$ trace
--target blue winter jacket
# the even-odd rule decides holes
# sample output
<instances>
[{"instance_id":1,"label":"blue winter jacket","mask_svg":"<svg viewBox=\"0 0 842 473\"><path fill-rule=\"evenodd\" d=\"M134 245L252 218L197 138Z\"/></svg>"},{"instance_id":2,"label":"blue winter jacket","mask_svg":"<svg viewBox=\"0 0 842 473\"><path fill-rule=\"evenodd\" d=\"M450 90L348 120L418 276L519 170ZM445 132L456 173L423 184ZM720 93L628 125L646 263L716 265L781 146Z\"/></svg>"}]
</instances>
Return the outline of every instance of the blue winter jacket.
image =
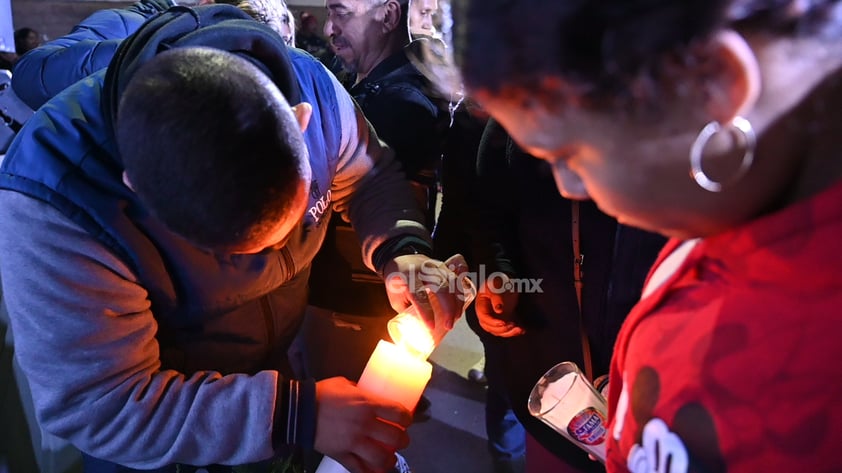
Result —
<instances>
[{"instance_id":1,"label":"blue winter jacket","mask_svg":"<svg viewBox=\"0 0 842 473\"><path fill-rule=\"evenodd\" d=\"M238 320L238 312L263 313L267 298L292 299L284 290L308 265L294 261L309 262L320 244L325 227L308 212L297 241L272 255L235 256L225 261L184 241L152 217L122 180L122 168L111 129L119 97L133 73L165 47L202 44L237 51L260 42L267 47L259 61L275 73L284 92L294 104L303 99L315 107L305 138L310 152L313 180L310 207L314 207L331 185L338 155L340 128L332 84L319 63L310 56L272 43L274 34L233 8L206 10L201 20L217 24L195 30L196 18L178 11L167 14L125 41L111 69L99 71L84 80L85 87L70 88L33 117L12 146L0 171L0 188L15 190L52 204L130 264L148 290L159 325L165 365L188 372L212 366L222 372L255 371L264 367L247 352L266 349L254 340L240 339L239 354L226 353L217 363L209 363L207 354L195 358L178 352L179 338L190 337L197 324L208 324L207 313L214 313L214 325L227 326L226 320ZM268 329L292 334L295 320L283 320ZM252 366L243 366L240 357L252 360ZM73 141L66 138L75 134L87 139ZM303 288L296 287L292 293L304 295Z\"/></svg>"},{"instance_id":2,"label":"blue winter jacket","mask_svg":"<svg viewBox=\"0 0 842 473\"><path fill-rule=\"evenodd\" d=\"M73 28L70 33L47 43L24 54L15 65L12 87L18 97L34 110L38 108L55 95L74 83L91 74L106 67L109 63L121 41L133 33L148 19L174 5L170 0L143 0L123 9L108 9L96 11Z\"/></svg>"}]
</instances>

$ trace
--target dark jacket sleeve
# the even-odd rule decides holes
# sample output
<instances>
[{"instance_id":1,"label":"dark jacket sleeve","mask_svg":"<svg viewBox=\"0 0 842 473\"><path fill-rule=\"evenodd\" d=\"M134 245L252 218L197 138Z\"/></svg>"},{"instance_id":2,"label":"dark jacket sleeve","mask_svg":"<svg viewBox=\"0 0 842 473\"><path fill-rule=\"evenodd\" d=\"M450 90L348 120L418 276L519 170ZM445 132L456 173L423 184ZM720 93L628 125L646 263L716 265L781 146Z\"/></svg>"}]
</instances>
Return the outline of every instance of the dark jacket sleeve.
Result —
<instances>
[{"instance_id":1,"label":"dark jacket sleeve","mask_svg":"<svg viewBox=\"0 0 842 473\"><path fill-rule=\"evenodd\" d=\"M461 107L455 114L452 126L448 131L444 146L440 180L442 190L441 205L433 237L435 256L443 261L454 254L462 254L470 266L475 265L471 242L471 229L477 217L478 205L474 190L477 175L477 152L487 119L475 116Z\"/></svg>"},{"instance_id":2,"label":"dark jacket sleeve","mask_svg":"<svg viewBox=\"0 0 842 473\"><path fill-rule=\"evenodd\" d=\"M478 151L474 197L477 209L475 224L471 228L472 251L477 263L487 265L489 272L500 271L515 276L516 270L509 249L513 247L515 221L517 214L515 210L519 196L516 185L513 180L510 162L512 143L504 129L493 119L488 122L481 140Z\"/></svg>"},{"instance_id":3,"label":"dark jacket sleeve","mask_svg":"<svg viewBox=\"0 0 842 473\"><path fill-rule=\"evenodd\" d=\"M133 33L149 18L173 5L169 0L143 0L124 9L110 9L97 11L82 21L68 34L47 43L23 55L15 66L12 81L12 87L18 97L33 109L37 109L52 97L79 80L107 66L122 40Z\"/></svg>"}]
</instances>

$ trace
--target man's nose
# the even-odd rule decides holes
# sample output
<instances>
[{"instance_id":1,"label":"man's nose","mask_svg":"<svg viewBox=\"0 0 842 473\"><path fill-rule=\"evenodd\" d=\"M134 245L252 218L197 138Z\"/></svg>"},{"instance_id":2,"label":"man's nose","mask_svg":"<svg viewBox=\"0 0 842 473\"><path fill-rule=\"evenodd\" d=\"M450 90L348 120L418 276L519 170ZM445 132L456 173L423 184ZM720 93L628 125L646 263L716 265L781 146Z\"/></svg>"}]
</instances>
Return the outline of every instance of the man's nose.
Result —
<instances>
[{"instance_id":1,"label":"man's nose","mask_svg":"<svg viewBox=\"0 0 842 473\"><path fill-rule=\"evenodd\" d=\"M323 33L326 37L330 37L332 33L333 29L333 23L332 21L330 18L326 19L323 28Z\"/></svg>"}]
</instances>

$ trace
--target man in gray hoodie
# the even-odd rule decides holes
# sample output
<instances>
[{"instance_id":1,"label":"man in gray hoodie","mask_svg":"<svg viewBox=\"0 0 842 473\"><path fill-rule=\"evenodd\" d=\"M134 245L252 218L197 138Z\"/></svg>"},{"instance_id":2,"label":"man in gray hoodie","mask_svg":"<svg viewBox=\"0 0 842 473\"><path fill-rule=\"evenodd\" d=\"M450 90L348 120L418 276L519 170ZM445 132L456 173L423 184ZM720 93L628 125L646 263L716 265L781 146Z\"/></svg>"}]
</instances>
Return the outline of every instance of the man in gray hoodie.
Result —
<instances>
[{"instance_id":1,"label":"man in gray hoodie","mask_svg":"<svg viewBox=\"0 0 842 473\"><path fill-rule=\"evenodd\" d=\"M26 123L0 166L0 271L20 365L29 382L41 427L82 449L88 471L189 471L188 465L241 465L288 457L294 451L313 449L333 457L354 473L389 468L395 461L394 451L406 445L410 413L402 406L357 388L343 377L316 382L292 379L285 353L302 320L310 262L322 241L327 220L333 210L345 213L361 234L364 260L381 275L402 275L408 282L429 258L430 242L410 190L389 150L381 144L350 97L316 59L285 47L277 34L230 5L176 7L155 17L119 45L111 65L57 94ZM429 319L449 325L463 308L455 295L406 285L393 285L390 298L397 309L417 301L416 290L433 303L421 308Z\"/></svg>"}]
</instances>

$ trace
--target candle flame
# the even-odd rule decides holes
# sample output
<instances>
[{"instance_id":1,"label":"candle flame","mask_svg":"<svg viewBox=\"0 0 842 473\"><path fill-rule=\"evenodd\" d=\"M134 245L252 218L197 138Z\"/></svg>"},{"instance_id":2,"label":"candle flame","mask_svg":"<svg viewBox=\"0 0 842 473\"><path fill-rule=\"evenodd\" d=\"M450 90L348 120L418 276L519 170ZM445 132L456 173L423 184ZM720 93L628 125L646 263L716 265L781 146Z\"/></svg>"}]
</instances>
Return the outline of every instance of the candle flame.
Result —
<instances>
[{"instance_id":1,"label":"candle flame","mask_svg":"<svg viewBox=\"0 0 842 473\"><path fill-rule=\"evenodd\" d=\"M411 313L405 312L399 314L388 322L388 331L395 345L400 346L410 354L415 357L422 360L427 359L435 348L435 342L432 334L426 324L418 317Z\"/></svg>"}]
</instances>

